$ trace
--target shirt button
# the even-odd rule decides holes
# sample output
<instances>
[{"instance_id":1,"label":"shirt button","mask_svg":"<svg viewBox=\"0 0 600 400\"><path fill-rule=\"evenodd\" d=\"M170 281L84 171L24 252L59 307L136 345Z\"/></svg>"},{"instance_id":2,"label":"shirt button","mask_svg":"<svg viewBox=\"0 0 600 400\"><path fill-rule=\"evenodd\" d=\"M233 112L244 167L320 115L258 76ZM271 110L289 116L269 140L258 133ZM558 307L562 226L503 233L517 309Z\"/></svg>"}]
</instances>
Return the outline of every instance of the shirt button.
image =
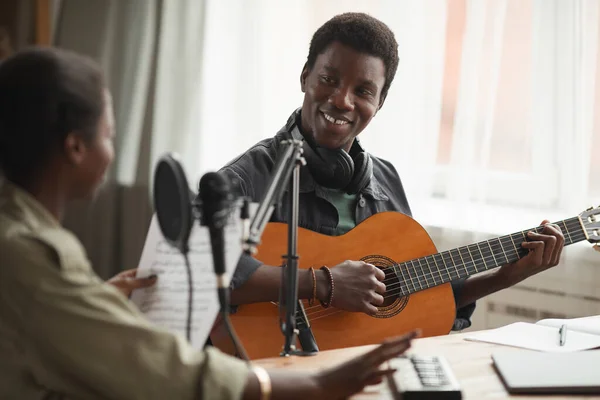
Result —
<instances>
[{"instance_id":1,"label":"shirt button","mask_svg":"<svg viewBox=\"0 0 600 400\"><path fill-rule=\"evenodd\" d=\"M359 205L360 207L364 207L366 203L366 200L361 196L359 200Z\"/></svg>"}]
</instances>

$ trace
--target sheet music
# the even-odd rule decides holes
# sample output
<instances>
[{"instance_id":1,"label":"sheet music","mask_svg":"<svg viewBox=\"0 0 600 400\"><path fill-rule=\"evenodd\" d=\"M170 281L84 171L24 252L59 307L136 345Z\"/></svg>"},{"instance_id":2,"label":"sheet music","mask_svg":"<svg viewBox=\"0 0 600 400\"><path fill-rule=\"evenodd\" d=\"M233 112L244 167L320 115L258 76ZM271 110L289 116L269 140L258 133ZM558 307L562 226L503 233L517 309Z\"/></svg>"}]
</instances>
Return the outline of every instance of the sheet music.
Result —
<instances>
[{"instance_id":1,"label":"sheet music","mask_svg":"<svg viewBox=\"0 0 600 400\"><path fill-rule=\"evenodd\" d=\"M174 332L179 333L185 337L186 329L188 298L188 288L187 275L184 256L178 250L168 244L161 231L155 214L151 223L138 268L138 276L143 277L155 274L159 277L153 287L135 290L130 298L151 321ZM220 308L217 293L210 239L207 228L195 223L192 230L189 243L190 249L188 256L192 273L193 287L193 304L191 334L191 342L193 346L200 349L204 346ZM233 274L242 250L242 230L239 212L232 212L229 223L225 229L225 251L226 269L230 276Z\"/></svg>"}]
</instances>

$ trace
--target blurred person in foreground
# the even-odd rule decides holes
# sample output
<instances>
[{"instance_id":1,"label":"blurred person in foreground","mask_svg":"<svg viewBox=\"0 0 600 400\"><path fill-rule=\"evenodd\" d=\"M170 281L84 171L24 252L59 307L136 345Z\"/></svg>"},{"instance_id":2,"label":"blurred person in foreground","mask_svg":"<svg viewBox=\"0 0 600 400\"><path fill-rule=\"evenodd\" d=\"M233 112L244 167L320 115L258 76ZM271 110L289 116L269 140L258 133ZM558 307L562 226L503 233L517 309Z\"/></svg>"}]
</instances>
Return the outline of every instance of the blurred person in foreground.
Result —
<instances>
[{"instance_id":1,"label":"blurred person in foreground","mask_svg":"<svg viewBox=\"0 0 600 400\"><path fill-rule=\"evenodd\" d=\"M284 399L301 398L322 399L343 398L360 391L367 385L379 382L390 370L380 369L384 361L405 352L416 332L389 340L372 350L339 366L316 373L264 370L223 354L216 349L196 350L182 337L150 324L127 297L133 288L153 284L156 278L148 280L134 279L135 272L127 271L104 283L93 271L82 246L74 235L61 226L61 220L70 200L92 197L103 181L107 169L113 160L114 119L110 95L101 72L93 61L70 52L49 48L32 48L13 55L0 64L0 251L0 398L39 399L79 398L92 399Z\"/></svg>"}]
</instances>

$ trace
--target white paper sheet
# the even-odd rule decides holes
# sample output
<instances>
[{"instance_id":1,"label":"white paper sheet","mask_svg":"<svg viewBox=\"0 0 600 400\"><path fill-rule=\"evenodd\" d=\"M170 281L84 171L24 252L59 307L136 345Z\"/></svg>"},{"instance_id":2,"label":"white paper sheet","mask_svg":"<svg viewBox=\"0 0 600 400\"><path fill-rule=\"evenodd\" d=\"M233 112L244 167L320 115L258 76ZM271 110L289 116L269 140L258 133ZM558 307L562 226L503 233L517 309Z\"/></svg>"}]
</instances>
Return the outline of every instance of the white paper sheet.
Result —
<instances>
[{"instance_id":1,"label":"white paper sheet","mask_svg":"<svg viewBox=\"0 0 600 400\"><path fill-rule=\"evenodd\" d=\"M595 335L567 329L566 343L562 346L559 345L559 328L523 322L518 322L494 329L476 332L470 335L465 336L465 340L485 342L548 352L571 352L591 349L600 347L600 335Z\"/></svg>"},{"instance_id":2,"label":"white paper sheet","mask_svg":"<svg viewBox=\"0 0 600 400\"><path fill-rule=\"evenodd\" d=\"M166 242L160 230L156 216L153 216L138 268L138 276L145 277L156 273L159 278L153 287L135 290L130 298L152 322L185 336L186 332L188 297L188 285L185 261L181 253ZM191 335L191 344L197 348L203 348L220 308L216 288L216 281L208 229L196 223L191 231L189 258L194 286L194 292ZM241 224L238 213L232 213L231 221L225 229L225 256L227 272L232 276L242 250L241 240L242 236Z\"/></svg>"}]
</instances>

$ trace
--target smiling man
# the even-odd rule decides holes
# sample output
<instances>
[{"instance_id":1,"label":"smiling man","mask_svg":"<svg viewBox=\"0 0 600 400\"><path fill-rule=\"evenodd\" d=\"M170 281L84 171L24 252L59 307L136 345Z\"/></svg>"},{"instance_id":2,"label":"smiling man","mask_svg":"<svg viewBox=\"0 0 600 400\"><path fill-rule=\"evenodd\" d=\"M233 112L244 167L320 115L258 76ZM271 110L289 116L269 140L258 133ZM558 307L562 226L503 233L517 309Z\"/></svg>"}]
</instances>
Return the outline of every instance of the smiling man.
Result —
<instances>
[{"instance_id":1,"label":"smiling man","mask_svg":"<svg viewBox=\"0 0 600 400\"><path fill-rule=\"evenodd\" d=\"M308 165L301 170L299 226L327 235L342 235L376 213L391 211L412 215L399 175L392 164L365 152L356 138L382 108L397 69L399 60L394 33L381 21L362 13L347 13L333 17L316 31L311 41L308 57L300 76L300 86L304 96L302 107L292 113L284 127L272 138L263 140L222 169L240 182L243 193L258 202L267 188L272 170L282 147L282 141L291 137L305 141L304 149ZM300 297L345 310L372 314L383 304L386 287L384 283L385 274L375 266L359 261L346 261L329 269L301 270L298 279ZM558 264L564 240L559 228L544 221L545 228L541 234L529 232L528 242L521 244L531 252L516 263L505 265L486 275L478 275L451 283L458 308L453 330L468 327L477 299L514 284L536 273ZM280 283L280 269L247 258L240 263L232 281L232 304L277 301ZM274 213L272 221L287 222L288 204L285 193L281 206Z\"/></svg>"}]
</instances>

